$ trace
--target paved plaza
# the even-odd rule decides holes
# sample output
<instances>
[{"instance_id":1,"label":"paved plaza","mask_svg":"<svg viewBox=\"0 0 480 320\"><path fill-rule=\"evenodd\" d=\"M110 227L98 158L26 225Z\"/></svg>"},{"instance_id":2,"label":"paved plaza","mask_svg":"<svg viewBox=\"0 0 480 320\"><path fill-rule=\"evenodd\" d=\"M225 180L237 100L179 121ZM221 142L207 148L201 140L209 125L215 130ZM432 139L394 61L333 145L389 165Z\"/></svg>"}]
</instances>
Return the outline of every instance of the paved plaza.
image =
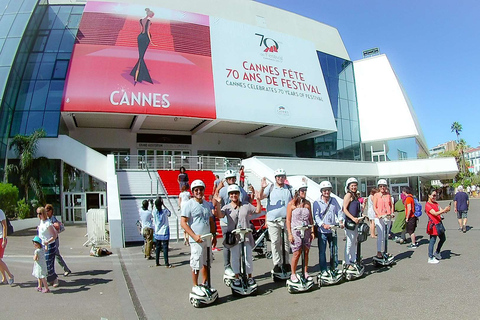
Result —
<instances>
[{"instance_id":1,"label":"paved plaza","mask_svg":"<svg viewBox=\"0 0 480 320\"><path fill-rule=\"evenodd\" d=\"M417 231L420 247L410 251L406 246L389 241L389 250L399 262L390 269L378 269L373 267L371 257L376 253L376 242L372 239L367 240L362 249L366 268L366 275L358 280L320 289L316 285L311 292L291 295L287 292L284 283L275 283L270 279L271 260L261 258L254 261L254 274L259 287L257 296L236 298L222 282L223 260L222 252L216 253L212 268L212 282L219 292L219 298L215 304L197 309L190 305L187 295L192 287L189 263L189 248L178 242L171 242L170 261L176 268L155 267L154 261L145 260L140 246L114 250L112 255L107 257L90 257L88 248L82 246L85 241L86 225L68 226L60 236L60 250L73 273L65 278L57 263L56 268L60 281L60 287L52 289L50 295L36 292L36 279L32 276L33 248L31 240L35 234L35 229L18 232L10 237L4 259L15 276L15 286L0 285L0 319L128 319L285 319L300 318L325 319L421 319L433 317L445 319L478 319L480 315L479 243L480 229L480 200L472 199L469 214L469 231L464 234L458 231L457 221L453 211L446 215L444 222L447 230L447 239L442 251L442 259L438 265L427 264L428 237L425 232L427 218L425 214L421 217ZM316 275L318 271L318 250L315 239L310 256L311 274ZM339 259L343 258L344 241L339 237ZM442 207L449 202L441 201Z\"/></svg>"}]
</instances>

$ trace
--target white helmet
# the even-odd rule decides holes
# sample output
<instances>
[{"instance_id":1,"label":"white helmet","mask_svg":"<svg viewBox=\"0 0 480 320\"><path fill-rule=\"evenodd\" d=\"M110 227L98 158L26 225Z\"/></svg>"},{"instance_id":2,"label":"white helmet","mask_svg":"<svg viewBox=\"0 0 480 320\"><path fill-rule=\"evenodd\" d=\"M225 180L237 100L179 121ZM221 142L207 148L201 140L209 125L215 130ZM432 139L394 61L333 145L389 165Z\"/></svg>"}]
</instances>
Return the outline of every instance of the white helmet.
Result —
<instances>
[{"instance_id":1,"label":"white helmet","mask_svg":"<svg viewBox=\"0 0 480 320\"><path fill-rule=\"evenodd\" d=\"M356 178L352 177L347 179L345 188L345 192L348 192L349 190L349 185L353 183L356 183L358 186L358 180Z\"/></svg>"},{"instance_id":2,"label":"white helmet","mask_svg":"<svg viewBox=\"0 0 480 320\"><path fill-rule=\"evenodd\" d=\"M236 184L232 184L228 186L227 190L227 194L230 194L232 192L236 192L240 193L240 187Z\"/></svg>"},{"instance_id":3,"label":"white helmet","mask_svg":"<svg viewBox=\"0 0 480 320\"><path fill-rule=\"evenodd\" d=\"M224 175L225 179L232 178L236 178L236 172L233 170L227 170Z\"/></svg>"},{"instance_id":4,"label":"white helmet","mask_svg":"<svg viewBox=\"0 0 480 320\"><path fill-rule=\"evenodd\" d=\"M275 177L278 176L286 176L286 171L284 169L280 168L279 168L274 171L274 175Z\"/></svg>"},{"instance_id":5,"label":"white helmet","mask_svg":"<svg viewBox=\"0 0 480 320\"><path fill-rule=\"evenodd\" d=\"M201 188L205 189L205 185L203 181L198 179L193 181L190 187L193 192L194 188L203 187Z\"/></svg>"},{"instance_id":6,"label":"white helmet","mask_svg":"<svg viewBox=\"0 0 480 320\"><path fill-rule=\"evenodd\" d=\"M308 188L308 186L306 182L302 181L300 185L301 186L299 186L294 189L295 193L299 191L299 190L303 188L306 189Z\"/></svg>"},{"instance_id":7,"label":"white helmet","mask_svg":"<svg viewBox=\"0 0 480 320\"><path fill-rule=\"evenodd\" d=\"M322 181L320 184L320 191L321 193L323 189L327 189L328 188L333 189L332 184L328 181Z\"/></svg>"},{"instance_id":8,"label":"white helmet","mask_svg":"<svg viewBox=\"0 0 480 320\"><path fill-rule=\"evenodd\" d=\"M383 185L388 186L387 180L385 179L379 179L377 183L377 186Z\"/></svg>"}]
</instances>

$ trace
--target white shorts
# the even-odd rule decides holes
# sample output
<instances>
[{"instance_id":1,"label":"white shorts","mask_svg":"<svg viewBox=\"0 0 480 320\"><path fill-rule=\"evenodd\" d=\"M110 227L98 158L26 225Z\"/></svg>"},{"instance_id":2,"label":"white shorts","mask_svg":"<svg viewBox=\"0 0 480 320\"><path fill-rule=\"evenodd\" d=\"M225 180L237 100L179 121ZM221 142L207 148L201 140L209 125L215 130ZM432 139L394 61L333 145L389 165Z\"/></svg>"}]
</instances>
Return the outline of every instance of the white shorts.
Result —
<instances>
[{"instance_id":1,"label":"white shorts","mask_svg":"<svg viewBox=\"0 0 480 320\"><path fill-rule=\"evenodd\" d=\"M193 271L194 270L199 270L204 266L206 266L207 262L207 256L206 252L207 248L207 242L198 243L196 242L190 242L191 253L190 260L190 265ZM214 260L210 251L210 261Z\"/></svg>"}]
</instances>

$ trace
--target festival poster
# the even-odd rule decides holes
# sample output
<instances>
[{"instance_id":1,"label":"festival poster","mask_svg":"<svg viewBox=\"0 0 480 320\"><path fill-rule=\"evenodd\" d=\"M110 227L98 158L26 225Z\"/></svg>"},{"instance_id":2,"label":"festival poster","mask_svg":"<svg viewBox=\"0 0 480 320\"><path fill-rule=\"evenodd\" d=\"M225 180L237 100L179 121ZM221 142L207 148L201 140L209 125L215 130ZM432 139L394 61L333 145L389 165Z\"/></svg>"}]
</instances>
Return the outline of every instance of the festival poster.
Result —
<instances>
[{"instance_id":1,"label":"festival poster","mask_svg":"<svg viewBox=\"0 0 480 320\"><path fill-rule=\"evenodd\" d=\"M275 125L311 128L328 132L337 131L320 64L313 43L309 41L266 29L218 18L210 17L210 29L217 119L261 123Z\"/></svg>"},{"instance_id":2,"label":"festival poster","mask_svg":"<svg viewBox=\"0 0 480 320\"><path fill-rule=\"evenodd\" d=\"M80 24L68 72L62 105L62 112L107 112L192 117L216 119L209 25L209 17L204 15L142 5L121 3L88 1Z\"/></svg>"}]
</instances>

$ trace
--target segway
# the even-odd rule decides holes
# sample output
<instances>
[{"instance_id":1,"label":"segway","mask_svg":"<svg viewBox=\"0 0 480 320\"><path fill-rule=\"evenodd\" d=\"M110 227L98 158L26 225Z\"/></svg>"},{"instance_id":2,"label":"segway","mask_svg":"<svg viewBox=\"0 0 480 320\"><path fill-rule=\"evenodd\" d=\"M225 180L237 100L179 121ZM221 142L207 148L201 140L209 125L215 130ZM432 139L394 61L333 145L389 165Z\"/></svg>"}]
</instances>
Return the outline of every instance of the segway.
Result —
<instances>
[{"instance_id":1,"label":"segway","mask_svg":"<svg viewBox=\"0 0 480 320\"><path fill-rule=\"evenodd\" d=\"M345 268L344 271L346 281L351 281L359 278L363 276L365 268L362 263L361 248L361 243L367 240L369 230L364 227L360 227L364 224L363 222L364 216L358 218L359 222L357 225L357 233L358 231L357 238L356 259L355 263L351 266L355 269L351 270ZM368 225L364 225L368 228Z\"/></svg>"},{"instance_id":2,"label":"segway","mask_svg":"<svg viewBox=\"0 0 480 320\"><path fill-rule=\"evenodd\" d=\"M312 277L306 278L305 275L305 247L306 249L305 240L305 230L312 228L312 225L305 225L301 226L297 226L292 229L295 231L300 231L300 236L302 240L301 242L302 244L302 271L300 275L296 274L297 282L293 282L290 277L286 282L288 292L291 293L303 292L307 291L312 287L314 283Z\"/></svg>"},{"instance_id":3,"label":"segway","mask_svg":"<svg viewBox=\"0 0 480 320\"><path fill-rule=\"evenodd\" d=\"M338 237L337 234L337 230L339 226L338 224L330 225L330 227L332 230L332 255L330 258L330 268L326 270L326 274L320 273L317 277L318 287L332 285L339 283L343 278L343 274L338 268L338 246L337 241Z\"/></svg>"},{"instance_id":4,"label":"segway","mask_svg":"<svg viewBox=\"0 0 480 320\"><path fill-rule=\"evenodd\" d=\"M381 258L374 256L373 259L374 265L377 267L387 267L392 265L395 263L394 258L392 255L388 254L388 233L389 231L388 224L391 220L391 215L389 214L381 217L380 219L384 219L384 223L385 227L384 228L384 250Z\"/></svg>"},{"instance_id":5,"label":"segway","mask_svg":"<svg viewBox=\"0 0 480 320\"><path fill-rule=\"evenodd\" d=\"M244 296L252 294L257 290L258 285L254 281L249 285L248 278L248 274L246 270L246 261L247 257L246 254L245 239L245 235L252 232L252 229L248 228L247 229L243 228L238 228L234 230L233 229L232 233L240 235L240 240L239 244L241 245L240 264L240 284L236 286L234 281L231 282L231 289L233 295L238 294Z\"/></svg>"},{"instance_id":6,"label":"segway","mask_svg":"<svg viewBox=\"0 0 480 320\"><path fill-rule=\"evenodd\" d=\"M213 303L218 297L218 293L216 289L211 286L211 277L210 273L211 265L211 243L213 236L210 232L209 234L202 235L201 239L207 243L206 249L207 259L207 277L205 285L199 285L198 288L200 288L201 294L196 293L192 291L189 295L189 299L191 304L196 308L200 307L203 304L207 305Z\"/></svg>"},{"instance_id":7,"label":"segway","mask_svg":"<svg viewBox=\"0 0 480 320\"><path fill-rule=\"evenodd\" d=\"M285 225L285 218L278 218L273 221L281 224L282 244L282 252L283 262L279 267L280 270L276 271L275 268L271 270L272 279L276 282L286 280L290 278L291 274L291 266L286 260L285 239L285 231L284 233ZM274 245L273 242L272 245Z\"/></svg>"},{"instance_id":8,"label":"segway","mask_svg":"<svg viewBox=\"0 0 480 320\"><path fill-rule=\"evenodd\" d=\"M228 287L230 287L233 281L236 279L235 274L231 266L228 266L225 270L223 277L224 284Z\"/></svg>"}]
</instances>

